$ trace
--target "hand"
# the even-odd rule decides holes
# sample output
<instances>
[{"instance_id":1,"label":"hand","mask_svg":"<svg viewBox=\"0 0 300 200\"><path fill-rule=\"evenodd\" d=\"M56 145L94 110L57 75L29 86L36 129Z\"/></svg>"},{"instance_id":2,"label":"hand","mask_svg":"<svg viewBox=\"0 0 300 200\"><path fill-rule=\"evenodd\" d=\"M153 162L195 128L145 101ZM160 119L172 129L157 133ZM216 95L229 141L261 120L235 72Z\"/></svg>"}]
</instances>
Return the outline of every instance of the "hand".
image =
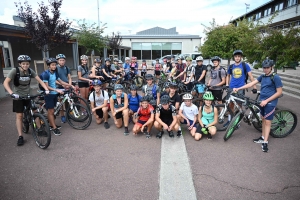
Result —
<instances>
[{"instance_id":1,"label":"hand","mask_svg":"<svg viewBox=\"0 0 300 200\"><path fill-rule=\"evenodd\" d=\"M116 108L115 113L118 113L118 110Z\"/></svg>"},{"instance_id":2,"label":"hand","mask_svg":"<svg viewBox=\"0 0 300 200\"><path fill-rule=\"evenodd\" d=\"M19 99L19 95L14 93L13 92L10 96L15 99Z\"/></svg>"},{"instance_id":3,"label":"hand","mask_svg":"<svg viewBox=\"0 0 300 200\"><path fill-rule=\"evenodd\" d=\"M186 120L187 124L187 128L188 126L189 128L190 124L189 120Z\"/></svg>"},{"instance_id":4,"label":"hand","mask_svg":"<svg viewBox=\"0 0 300 200\"><path fill-rule=\"evenodd\" d=\"M64 92L63 91L58 89L59 90L55 90L60 94L64 94Z\"/></svg>"},{"instance_id":5,"label":"hand","mask_svg":"<svg viewBox=\"0 0 300 200\"><path fill-rule=\"evenodd\" d=\"M110 78L112 78L112 76L107 76Z\"/></svg>"},{"instance_id":6,"label":"hand","mask_svg":"<svg viewBox=\"0 0 300 200\"><path fill-rule=\"evenodd\" d=\"M45 94L48 95L49 94L49 90L45 90Z\"/></svg>"},{"instance_id":7,"label":"hand","mask_svg":"<svg viewBox=\"0 0 300 200\"><path fill-rule=\"evenodd\" d=\"M252 89L252 93L255 94L257 93L257 89Z\"/></svg>"},{"instance_id":8,"label":"hand","mask_svg":"<svg viewBox=\"0 0 300 200\"><path fill-rule=\"evenodd\" d=\"M94 82L91 80L89 80L89 83L92 84Z\"/></svg>"},{"instance_id":9,"label":"hand","mask_svg":"<svg viewBox=\"0 0 300 200\"><path fill-rule=\"evenodd\" d=\"M192 129L194 125L193 124L189 126L188 129L188 130L192 130Z\"/></svg>"},{"instance_id":10,"label":"hand","mask_svg":"<svg viewBox=\"0 0 300 200\"><path fill-rule=\"evenodd\" d=\"M96 108L93 108L92 111L93 114L96 110Z\"/></svg>"},{"instance_id":11,"label":"hand","mask_svg":"<svg viewBox=\"0 0 300 200\"><path fill-rule=\"evenodd\" d=\"M117 112L112 112L113 117L115 117L116 113Z\"/></svg>"},{"instance_id":12,"label":"hand","mask_svg":"<svg viewBox=\"0 0 300 200\"><path fill-rule=\"evenodd\" d=\"M105 78L101 76L98 76L100 77L98 78L103 80Z\"/></svg>"},{"instance_id":13,"label":"hand","mask_svg":"<svg viewBox=\"0 0 300 200\"><path fill-rule=\"evenodd\" d=\"M236 93L237 93L239 89L237 88L233 88L233 92Z\"/></svg>"},{"instance_id":14,"label":"hand","mask_svg":"<svg viewBox=\"0 0 300 200\"><path fill-rule=\"evenodd\" d=\"M213 89L217 87L218 86L212 86L209 88Z\"/></svg>"},{"instance_id":15,"label":"hand","mask_svg":"<svg viewBox=\"0 0 300 200\"><path fill-rule=\"evenodd\" d=\"M144 124L141 128L142 133L143 132L145 128L145 126Z\"/></svg>"},{"instance_id":16,"label":"hand","mask_svg":"<svg viewBox=\"0 0 300 200\"><path fill-rule=\"evenodd\" d=\"M260 106L264 107L264 106L268 104L268 101L267 100L263 100L262 102L261 100Z\"/></svg>"},{"instance_id":17,"label":"hand","mask_svg":"<svg viewBox=\"0 0 300 200\"><path fill-rule=\"evenodd\" d=\"M76 87L72 85L70 85L74 91L76 88Z\"/></svg>"},{"instance_id":18,"label":"hand","mask_svg":"<svg viewBox=\"0 0 300 200\"><path fill-rule=\"evenodd\" d=\"M170 131L172 131L173 127L169 126L167 130Z\"/></svg>"},{"instance_id":19,"label":"hand","mask_svg":"<svg viewBox=\"0 0 300 200\"><path fill-rule=\"evenodd\" d=\"M163 129L168 130L169 128L165 123L163 126Z\"/></svg>"},{"instance_id":20,"label":"hand","mask_svg":"<svg viewBox=\"0 0 300 200\"><path fill-rule=\"evenodd\" d=\"M182 82L185 82L183 79Z\"/></svg>"}]
</instances>

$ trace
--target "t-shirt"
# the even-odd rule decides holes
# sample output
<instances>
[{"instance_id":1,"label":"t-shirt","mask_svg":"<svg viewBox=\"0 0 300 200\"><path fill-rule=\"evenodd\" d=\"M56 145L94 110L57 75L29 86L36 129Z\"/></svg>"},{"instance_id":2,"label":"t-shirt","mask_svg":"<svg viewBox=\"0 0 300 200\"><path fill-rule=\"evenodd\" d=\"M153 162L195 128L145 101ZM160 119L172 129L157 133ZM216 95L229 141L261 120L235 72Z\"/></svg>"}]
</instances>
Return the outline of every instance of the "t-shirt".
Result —
<instances>
[{"instance_id":1,"label":"t-shirt","mask_svg":"<svg viewBox=\"0 0 300 200\"><path fill-rule=\"evenodd\" d=\"M178 101L180 104L181 100L181 99L179 95L177 94L179 93L175 93L171 98L170 93L169 95L171 104L175 107L175 105Z\"/></svg>"},{"instance_id":2,"label":"t-shirt","mask_svg":"<svg viewBox=\"0 0 300 200\"><path fill-rule=\"evenodd\" d=\"M258 81L261 82L260 100L265 100L267 99L276 93L276 88L284 87L283 86L281 79L278 75L274 75L273 79L274 83L273 83L271 79L272 73L270 76L266 76L262 75L257 78ZM278 102L278 98L268 103L268 105L276 106Z\"/></svg>"},{"instance_id":3,"label":"t-shirt","mask_svg":"<svg viewBox=\"0 0 300 200\"><path fill-rule=\"evenodd\" d=\"M25 96L29 94L30 94L30 85L28 85L30 82L30 78L35 78L37 76L35 72L31 68L31 77L28 76L29 74L28 70L25 76L25 72L21 71L23 69L19 68L20 73L20 77L19 81L20 85L18 86L14 86L13 91L15 93L19 95L20 96ZM12 83L13 82L16 75L16 68L14 68L8 73L7 77L11 79Z\"/></svg>"},{"instance_id":4,"label":"t-shirt","mask_svg":"<svg viewBox=\"0 0 300 200\"><path fill-rule=\"evenodd\" d=\"M130 70L130 63L126 64L128 63L124 63L123 66L125 74L126 72L127 74Z\"/></svg>"},{"instance_id":5,"label":"t-shirt","mask_svg":"<svg viewBox=\"0 0 300 200\"><path fill-rule=\"evenodd\" d=\"M128 94L128 98L129 110L130 108L133 112L137 112L137 111L139 107L139 103L141 102L139 102L142 97L139 95L134 97L130 94Z\"/></svg>"},{"instance_id":6,"label":"t-shirt","mask_svg":"<svg viewBox=\"0 0 300 200\"><path fill-rule=\"evenodd\" d=\"M147 70L147 65L143 65L142 63L142 72L146 72Z\"/></svg>"},{"instance_id":7,"label":"t-shirt","mask_svg":"<svg viewBox=\"0 0 300 200\"><path fill-rule=\"evenodd\" d=\"M184 71L185 71L186 75L186 80L184 81L188 81L193 74L194 76L195 70L195 69L193 65L189 65L191 66L187 66ZM192 82L194 81L194 77L189 81Z\"/></svg>"},{"instance_id":8,"label":"t-shirt","mask_svg":"<svg viewBox=\"0 0 300 200\"><path fill-rule=\"evenodd\" d=\"M180 110L183 110L183 115L189 119L190 120L194 121L194 115L195 117L198 113L198 109L196 105L192 104L190 105L192 106L187 107L189 106L186 106L185 102L183 102L180 107Z\"/></svg>"},{"instance_id":9,"label":"t-shirt","mask_svg":"<svg viewBox=\"0 0 300 200\"><path fill-rule=\"evenodd\" d=\"M217 85L218 84L222 81L219 76L219 69L212 69L211 72L211 80L210 85L213 86ZM221 69L221 78L225 78L226 76L225 70L223 69ZM212 90L220 90L222 89L221 85L220 87L213 88Z\"/></svg>"},{"instance_id":10,"label":"t-shirt","mask_svg":"<svg viewBox=\"0 0 300 200\"><path fill-rule=\"evenodd\" d=\"M58 74L60 79L63 81L67 83L69 82L68 79L68 74L70 74L70 70L67 70L67 66L60 67L62 66L58 65L57 66Z\"/></svg>"},{"instance_id":11,"label":"t-shirt","mask_svg":"<svg viewBox=\"0 0 300 200\"><path fill-rule=\"evenodd\" d=\"M149 104L147 108L145 110L144 108L140 106L138 109L139 120L144 121L148 121L151 116L151 114L154 114L154 110L153 106Z\"/></svg>"},{"instance_id":12,"label":"t-shirt","mask_svg":"<svg viewBox=\"0 0 300 200\"><path fill-rule=\"evenodd\" d=\"M171 71L173 67L172 66L171 62L167 62L167 67L169 67L169 71Z\"/></svg>"},{"instance_id":13,"label":"t-shirt","mask_svg":"<svg viewBox=\"0 0 300 200\"><path fill-rule=\"evenodd\" d=\"M201 77L202 73L204 70L207 71L207 66L205 65L200 65L202 66L196 65L195 68L195 79L197 82L200 77ZM205 75L200 81L202 84L205 84Z\"/></svg>"},{"instance_id":14,"label":"t-shirt","mask_svg":"<svg viewBox=\"0 0 300 200\"><path fill-rule=\"evenodd\" d=\"M104 90L104 96L103 98L102 91L103 90L100 90L100 94L95 93L95 101L96 107L103 105L105 100L109 101L109 97L107 91ZM89 98L90 102L94 102L94 97L93 93L96 91L92 92L91 92L89 96Z\"/></svg>"},{"instance_id":15,"label":"t-shirt","mask_svg":"<svg viewBox=\"0 0 300 200\"><path fill-rule=\"evenodd\" d=\"M110 66L105 65L104 67L103 65L103 68L108 75L110 76L110 72L112 72L111 66L109 65ZM107 76L105 74L102 75Z\"/></svg>"},{"instance_id":16,"label":"t-shirt","mask_svg":"<svg viewBox=\"0 0 300 200\"><path fill-rule=\"evenodd\" d=\"M56 73L55 72L51 73L49 70L49 79L47 80L48 79L43 79L43 82L48 83L48 86L52 88L56 89L56 80L60 80L60 78L56 76ZM52 94L57 94L57 92L52 90L51 89L49 93ZM46 76L42 77L45 78L45 77Z\"/></svg>"},{"instance_id":17,"label":"t-shirt","mask_svg":"<svg viewBox=\"0 0 300 200\"><path fill-rule=\"evenodd\" d=\"M151 99L153 97L152 90L152 89L154 85L153 83L151 86L148 85L144 85L142 88L142 92L146 95L144 96L149 96ZM160 93L160 88L157 84L156 87L156 93Z\"/></svg>"},{"instance_id":18,"label":"t-shirt","mask_svg":"<svg viewBox=\"0 0 300 200\"><path fill-rule=\"evenodd\" d=\"M241 61L241 63L239 65L235 65L235 63L232 68L232 72L228 67L227 73L231 75L231 79L230 81L229 88L237 88L241 87L245 85L245 79L246 75L245 74L251 71L251 70L248 64L246 62L246 71L248 72L244 72L244 68Z\"/></svg>"},{"instance_id":19,"label":"t-shirt","mask_svg":"<svg viewBox=\"0 0 300 200\"><path fill-rule=\"evenodd\" d=\"M81 72L81 77L88 79L89 79L89 70L87 66L79 65L78 68L78 70L76 71ZM78 79L78 82L86 82L88 81Z\"/></svg>"},{"instance_id":20,"label":"t-shirt","mask_svg":"<svg viewBox=\"0 0 300 200\"><path fill-rule=\"evenodd\" d=\"M168 109L166 111L161 104L159 104L156 109L156 113L160 113L160 119L162 119L164 121L173 121L173 116L174 116L178 115L176 114L176 110L174 106L173 105L169 105Z\"/></svg>"}]
</instances>

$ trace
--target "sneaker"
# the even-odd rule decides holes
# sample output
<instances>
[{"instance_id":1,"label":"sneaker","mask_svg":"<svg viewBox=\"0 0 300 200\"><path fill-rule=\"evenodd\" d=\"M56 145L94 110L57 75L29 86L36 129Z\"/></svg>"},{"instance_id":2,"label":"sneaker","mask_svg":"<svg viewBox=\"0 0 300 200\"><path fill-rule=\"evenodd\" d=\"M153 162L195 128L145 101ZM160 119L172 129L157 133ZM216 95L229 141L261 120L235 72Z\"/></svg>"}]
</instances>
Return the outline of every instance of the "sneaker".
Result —
<instances>
[{"instance_id":1,"label":"sneaker","mask_svg":"<svg viewBox=\"0 0 300 200\"><path fill-rule=\"evenodd\" d=\"M38 136L45 137L47 137L47 132L45 130L41 129L39 129L38 132Z\"/></svg>"},{"instance_id":2,"label":"sneaker","mask_svg":"<svg viewBox=\"0 0 300 200\"><path fill-rule=\"evenodd\" d=\"M223 126L223 127L227 127L230 123L230 121L227 121Z\"/></svg>"},{"instance_id":3,"label":"sneaker","mask_svg":"<svg viewBox=\"0 0 300 200\"><path fill-rule=\"evenodd\" d=\"M23 136L19 136L18 140L17 145L20 146L24 144L24 141Z\"/></svg>"},{"instance_id":4,"label":"sneaker","mask_svg":"<svg viewBox=\"0 0 300 200\"><path fill-rule=\"evenodd\" d=\"M264 142L264 138L263 140L262 136L258 137L260 138L254 139L253 138L253 142L256 143L263 143Z\"/></svg>"},{"instance_id":5,"label":"sneaker","mask_svg":"<svg viewBox=\"0 0 300 200\"><path fill-rule=\"evenodd\" d=\"M126 136L129 135L128 127L125 127L124 135Z\"/></svg>"},{"instance_id":6,"label":"sneaker","mask_svg":"<svg viewBox=\"0 0 300 200\"><path fill-rule=\"evenodd\" d=\"M66 123L66 117L65 116L61 116L61 121L62 123Z\"/></svg>"},{"instance_id":7,"label":"sneaker","mask_svg":"<svg viewBox=\"0 0 300 200\"><path fill-rule=\"evenodd\" d=\"M177 137L181 137L182 136L182 132L180 131L177 132Z\"/></svg>"},{"instance_id":8,"label":"sneaker","mask_svg":"<svg viewBox=\"0 0 300 200\"><path fill-rule=\"evenodd\" d=\"M54 135L59 136L61 135L61 133L58 128L54 129L53 130Z\"/></svg>"},{"instance_id":9,"label":"sneaker","mask_svg":"<svg viewBox=\"0 0 300 200\"><path fill-rule=\"evenodd\" d=\"M61 129L61 126L57 125L56 126L57 129ZM50 126L50 130L53 130L53 128L54 127Z\"/></svg>"},{"instance_id":10,"label":"sneaker","mask_svg":"<svg viewBox=\"0 0 300 200\"><path fill-rule=\"evenodd\" d=\"M146 138L148 139L152 137L151 136L149 132L144 133L146 134Z\"/></svg>"},{"instance_id":11,"label":"sneaker","mask_svg":"<svg viewBox=\"0 0 300 200\"><path fill-rule=\"evenodd\" d=\"M157 133L156 138L161 138L164 133L165 132L161 131Z\"/></svg>"},{"instance_id":12,"label":"sneaker","mask_svg":"<svg viewBox=\"0 0 300 200\"><path fill-rule=\"evenodd\" d=\"M170 132L167 133L169 133L169 137L174 138L174 134L171 130Z\"/></svg>"},{"instance_id":13,"label":"sneaker","mask_svg":"<svg viewBox=\"0 0 300 200\"><path fill-rule=\"evenodd\" d=\"M262 151L264 152L268 152L268 143L262 143Z\"/></svg>"},{"instance_id":14,"label":"sneaker","mask_svg":"<svg viewBox=\"0 0 300 200\"><path fill-rule=\"evenodd\" d=\"M209 133L208 132L207 139L210 140L212 139L212 135Z\"/></svg>"},{"instance_id":15,"label":"sneaker","mask_svg":"<svg viewBox=\"0 0 300 200\"><path fill-rule=\"evenodd\" d=\"M107 123L109 122L104 122L104 125L105 129L109 129L110 127L111 126Z\"/></svg>"}]
</instances>

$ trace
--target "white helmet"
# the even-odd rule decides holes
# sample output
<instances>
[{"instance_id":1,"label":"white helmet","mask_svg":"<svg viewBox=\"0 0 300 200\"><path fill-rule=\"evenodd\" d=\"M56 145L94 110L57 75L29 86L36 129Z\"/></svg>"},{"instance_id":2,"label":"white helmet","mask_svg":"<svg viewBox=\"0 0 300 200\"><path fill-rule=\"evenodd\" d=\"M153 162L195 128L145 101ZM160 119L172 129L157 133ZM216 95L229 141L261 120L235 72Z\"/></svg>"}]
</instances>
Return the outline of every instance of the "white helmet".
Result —
<instances>
[{"instance_id":1,"label":"white helmet","mask_svg":"<svg viewBox=\"0 0 300 200\"><path fill-rule=\"evenodd\" d=\"M183 97L184 101L186 99L193 99L193 98L192 94L188 93L184 95Z\"/></svg>"},{"instance_id":2,"label":"white helmet","mask_svg":"<svg viewBox=\"0 0 300 200\"><path fill-rule=\"evenodd\" d=\"M125 61L127 60L131 60L128 56L127 58L126 56Z\"/></svg>"},{"instance_id":3,"label":"white helmet","mask_svg":"<svg viewBox=\"0 0 300 200\"><path fill-rule=\"evenodd\" d=\"M198 56L196 59L196 61L203 61L203 57L202 56Z\"/></svg>"}]
</instances>

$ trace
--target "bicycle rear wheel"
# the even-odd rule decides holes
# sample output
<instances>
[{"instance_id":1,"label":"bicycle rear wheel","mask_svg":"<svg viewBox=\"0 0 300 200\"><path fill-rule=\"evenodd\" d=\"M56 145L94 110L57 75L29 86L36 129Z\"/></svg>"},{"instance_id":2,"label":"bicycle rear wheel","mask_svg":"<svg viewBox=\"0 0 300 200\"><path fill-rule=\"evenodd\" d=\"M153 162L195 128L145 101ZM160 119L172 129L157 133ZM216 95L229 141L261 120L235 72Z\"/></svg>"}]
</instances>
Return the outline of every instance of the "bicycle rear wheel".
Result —
<instances>
[{"instance_id":1,"label":"bicycle rear wheel","mask_svg":"<svg viewBox=\"0 0 300 200\"><path fill-rule=\"evenodd\" d=\"M35 141L38 147L42 149L45 149L50 145L51 141L51 134L49 125L47 120L42 114L38 113L34 113L33 115L32 126L32 134ZM39 125L39 129L38 127Z\"/></svg>"},{"instance_id":2,"label":"bicycle rear wheel","mask_svg":"<svg viewBox=\"0 0 300 200\"><path fill-rule=\"evenodd\" d=\"M88 128L91 123L92 119L92 115L88 109L84 106L80 104L74 104L73 107L69 106L66 113L66 118L68 123L72 128L82 130Z\"/></svg>"},{"instance_id":3,"label":"bicycle rear wheel","mask_svg":"<svg viewBox=\"0 0 300 200\"><path fill-rule=\"evenodd\" d=\"M281 138L285 137L293 132L297 125L297 116L292 111L286 110L277 110L279 111L275 111L275 113L274 117L272 121L270 135L275 138Z\"/></svg>"},{"instance_id":4,"label":"bicycle rear wheel","mask_svg":"<svg viewBox=\"0 0 300 200\"><path fill-rule=\"evenodd\" d=\"M228 114L232 116L230 117L234 117L234 115L232 111L228 106L227 109L227 110L223 117L223 119L219 118L221 117L220 114L223 109L225 109L225 105L223 104L218 104L214 106L217 108L218 112L218 123L215 125L218 131L222 131L226 130L230 123L228 123Z\"/></svg>"},{"instance_id":5,"label":"bicycle rear wheel","mask_svg":"<svg viewBox=\"0 0 300 200\"><path fill-rule=\"evenodd\" d=\"M239 124L243 117L243 113L239 112L231 121L226 130L226 132L223 139L225 140L223 141L226 141L231 137L233 133L237 128Z\"/></svg>"},{"instance_id":6,"label":"bicycle rear wheel","mask_svg":"<svg viewBox=\"0 0 300 200\"><path fill-rule=\"evenodd\" d=\"M90 107L88 101L83 98L77 95L73 94L72 94L71 98L73 99L75 104L81 104L86 107L90 110Z\"/></svg>"}]
</instances>

